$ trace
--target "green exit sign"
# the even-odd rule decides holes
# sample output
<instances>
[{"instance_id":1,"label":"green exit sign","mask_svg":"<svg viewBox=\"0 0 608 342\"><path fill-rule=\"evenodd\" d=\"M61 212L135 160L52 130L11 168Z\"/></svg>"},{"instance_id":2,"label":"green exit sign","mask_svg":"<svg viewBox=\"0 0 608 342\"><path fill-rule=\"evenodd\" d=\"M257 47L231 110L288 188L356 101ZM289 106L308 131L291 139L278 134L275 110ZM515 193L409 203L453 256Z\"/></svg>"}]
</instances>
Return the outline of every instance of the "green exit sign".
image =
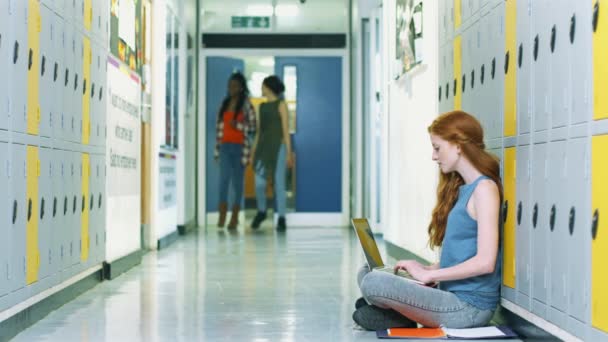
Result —
<instances>
[{"instance_id":1,"label":"green exit sign","mask_svg":"<svg viewBox=\"0 0 608 342\"><path fill-rule=\"evenodd\" d=\"M270 28L270 21L271 23L270 17L266 16L231 16L231 28L246 28L265 29Z\"/></svg>"}]
</instances>

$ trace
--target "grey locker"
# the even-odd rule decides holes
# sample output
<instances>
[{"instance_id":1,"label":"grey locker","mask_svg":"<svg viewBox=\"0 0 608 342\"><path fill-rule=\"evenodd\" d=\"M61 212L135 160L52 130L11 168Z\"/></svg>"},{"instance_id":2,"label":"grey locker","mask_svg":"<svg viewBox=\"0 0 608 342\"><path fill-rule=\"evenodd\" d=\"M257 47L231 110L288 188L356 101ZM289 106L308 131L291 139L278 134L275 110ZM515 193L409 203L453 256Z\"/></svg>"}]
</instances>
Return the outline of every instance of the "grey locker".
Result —
<instances>
[{"instance_id":1,"label":"grey locker","mask_svg":"<svg viewBox=\"0 0 608 342\"><path fill-rule=\"evenodd\" d=\"M63 18L65 14L65 1L67 0L53 0L54 4L54 9L56 14Z\"/></svg>"},{"instance_id":2,"label":"grey locker","mask_svg":"<svg viewBox=\"0 0 608 342\"><path fill-rule=\"evenodd\" d=\"M533 145L531 168L532 180L532 253L532 312L547 320L548 281L548 249L547 247L549 235L548 218L548 207L546 203L547 193L547 144L542 143Z\"/></svg>"},{"instance_id":3,"label":"grey locker","mask_svg":"<svg viewBox=\"0 0 608 342\"><path fill-rule=\"evenodd\" d=\"M99 157L99 162L100 176L98 185L97 202L98 213L99 221L98 231L100 244L99 255L99 261L105 261L106 241L106 217L107 203L106 182L107 178L106 155L102 153Z\"/></svg>"},{"instance_id":4,"label":"grey locker","mask_svg":"<svg viewBox=\"0 0 608 342\"><path fill-rule=\"evenodd\" d=\"M101 24L101 30L100 35L102 46L107 50L109 46L110 18L111 20L110 8L110 4L106 2L100 2Z\"/></svg>"},{"instance_id":5,"label":"grey locker","mask_svg":"<svg viewBox=\"0 0 608 342\"><path fill-rule=\"evenodd\" d=\"M11 288L12 292L25 286L26 264L26 226L27 212L28 208L26 198L26 145L12 144L10 147L11 169L9 182L11 183L12 195L10 199L9 207L11 211L10 215L11 225L10 225L12 241L11 242L11 263L9 269Z\"/></svg>"},{"instance_id":6,"label":"grey locker","mask_svg":"<svg viewBox=\"0 0 608 342\"><path fill-rule=\"evenodd\" d=\"M9 1L0 1L0 33L2 41L0 44L0 74L5 75L3 80L0 83L0 130L8 130L9 126L9 94L8 89L9 81L6 77L10 77L10 55L9 51L10 44L6 44L12 41L10 34L9 7Z\"/></svg>"},{"instance_id":7,"label":"grey locker","mask_svg":"<svg viewBox=\"0 0 608 342\"><path fill-rule=\"evenodd\" d=\"M481 121L481 113L479 109L480 99L480 83L478 78L480 66L482 62L480 49L481 45L481 41L480 22L478 21L471 26L471 47L472 49L470 54L471 58L470 64L467 70L467 86L469 90L469 96L471 99L471 112Z\"/></svg>"},{"instance_id":8,"label":"grey locker","mask_svg":"<svg viewBox=\"0 0 608 342\"><path fill-rule=\"evenodd\" d=\"M470 108L471 103L470 92L468 91L467 84L468 79L467 74L470 68L471 42L471 32L470 28L465 28L461 34L461 53L462 51L461 60L461 71L460 75L454 75L457 79L457 83L459 88L461 92L461 98L462 110L470 113L472 112Z\"/></svg>"},{"instance_id":9,"label":"grey locker","mask_svg":"<svg viewBox=\"0 0 608 342\"><path fill-rule=\"evenodd\" d=\"M69 141L74 141L75 132L74 111L76 107L74 104L74 84L77 80L75 64L74 59L75 61L76 42L75 42L73 29L70 23L64 20L63 25L63 41L64 45L63 54L64 73L62 82L63 84L63 108L64 130L64 140Z\"/></svg>"},{"instance_id":10,"label":"grey locker","mask_svg":"<svg viewBox=\"0 0 608 342\"><path fill-rule=\"evenodd\" d=\"M70 226L71 248L71 259L72 265L76 265L80 263L80 239L81 217L80 212L81 190L81 167L80 156L77 152L69 151L69 158L71 162L71 177L69 181L70 182L71 196Z\"/></svg>"},{"instance_id":11,"label":"grey locker","mask_svg":"<svg viewBox=\"0 0 608 342\"><path fill-rule=\"evenodd\" d=\"M105 146L107 137L107 96L109 93L107 92L108 86L107 82L108 66L108 57L107 48L103 47L99 50L100 60L100 67L98 75L99 88L95 97L98 103L97 108L98 111L99 133L100 146Z\"/></svg>"},{"instance_id":12,"label":"grey locker","mask_svg":"<svg viewBox=\"0 0 608 342\"><path fill-rule=\"evenodd\" d=\"M51 276L57 275L61 268L62 257L61 253L62 241L62 237L60 233L63 226L62 213L63 184L62 182L61 167L62 163L60 150L53 149L48 152L51 153L50 167L51 187L51 195L48 201L48 218L50 221L50 237L51 251L49 272Z\"/></svg>"},{"instance_id":13,"label":"grey locker","mask_svg":"<svg viewBox=\"0 0 608 342\"><path fill-rule=\"evenodd\" d=\"M489 115L488 111L490 75L491 58L491 52L488 51L489 47L490 34L489 30L490 22L490 17L488 12L484 12L482 15L478 25L479 39L479 53L477 69L477 78L476 83L478 83L477 89L478 87L476 102L477 102L476 106L479 119L484 130L485 139L489 139Z\"/></svg>"},{"instance_id":14,"label":"grey locker","mask_svg":"<svg viewBox=\"0 0 608 342\"><path fill-rule=\"evenodd\" d=\"M568 196L565 196L568 222L567 247L571 252L568 258L568 310L570 315L582 322L588 322L590 310L590 274L591 254L590 245L591 241L588 228L591 224L590 219L590 211L589 160L589 147L588 138L569 139L567 149L567 172L568 176L567 189Z\"/></svg>"},{"instance_id":15,"label":"grey locker","mask_svg":"<svg viewBox=\"0 0 608 342\"><path fill-rule=\"evenodd\" d=\"M531 29L531 13L529 10L530 0L520 0L517 5L517 114L518 130L519 134L528 134L531 130L531 116L532 112L531 105L531 90L532 52L533 42L530 35Z\"/></svg>"},{"instance_id":16,"label":"grey locker","mask_svg":"<svg viewBox=\"0 0 608 342\"><path fill-rule=\"evenodd\" d=\"M42 10L42 7L45 7L50 10L53 11L55 10L55 0L40 0L41 8Z\"/></svg>"},{"instance_id":17,"label":"grey locker","mask_svg":"<svg viewBox=\"0 0 608 342\"><path fill-rule=\"evenodd\" d=\"M564 313L566 312L567 302L567 267L569 254L567 222L568 216L567 203L567 184L569 180L566 173L566 158L567 146L566 141L555 141L550 143L549 147L548 170L549 180L549 195L547 203L548 207L546 213L549 226L549 269L550 297L549 301L552 307ZM564 323L559 321L558 316L551 316L551 320L560 325Z\"/></svg>"},{"instance_id":18,"label":"grey locker","mask_svg":"<svg viewBox=\"0 0 608 342\"><path fill-rule=\"evenodd\" d=\"M73 23L75 14L74 12L76 7L76 0L59 0L63 2L63 14L62 16L66 22L67 23Z\"/></svg>"},{"instance_id":19,"label":"grey locker","mask_svg":"<svg viewBox=\"0 0 608 342\"><path fill-rule=\"evenodd\" d=\"M53 125L53 137L62 141L66 139L67 118L66 118L67 112L64 107L64 102L66 97L65 92L65 83L67 66L65 57L66 55L67 43L64 28L64 19L56 14L54 19L54 34L56 38L54 42L52 54L53 56L53 76L52 91L54 99L52 103L54 116Z\"/></svg>"},{"instance_id":20,"label":"grey locker","mask_svg":"<svg viewBox=\"0 0 608 342\"><path fill-rule=\"evenodd\" d=\"M9 87L11 123L13 131L24 133L27 131L27 81L28 59L28 35L27 20L28 14L27 1L11 1L11 7L10 24L12 32L11 36L12 41L8 42L9 52L9 64L10 72L9 81L11 86Z\"/></svg>"},{"instance_id":21,"label":"grey locker","mask_svg":"<svg viewBox=\"0 0 608 342\"><path fill-rule=\"evenodd\" d=\"M471 15L476 15L479 11L481 7L480 2L482 1L480 0L471 0L469 5L470 7Z\"/></svg>"},{"instance_id":22,"label":"grey locker","mask_svg":"<svg viewBox=\"0 0 608 342\"><path fill-rule=\"evenodd\" d=\"M551 107L551 94L550 89L551 77L550 48L551 28L549 24L551 17L546 14L552 12L549 2L541 1L532 1L532 46L533 64L532 68L533 76L533 91L534 95L533 99L534 103L533 119L535 132L549 129L549 119Z\"/></svg>"},{"instance_id":23,"label":"grey locker","mask_svg":"<svg viewBox=\"0 0 608 342\"><path fill-rule=\"evenodd\" d=\"M530 303L531 293L531 256L532 222L531 215L532 209L530 193L531 179L530 171L531 167L530 162L530 145L517 146L516 157L516 201L517 205L516 210L516 271L517 269L516 280L517 295L516 303L527 310L531 309Z\"/></svg>"},{"instance_id":24,"label":"grey locker","mask_svg":"<svg viewBox=\"0 0 608 342\"><path fill-rule=\"evenodd\" d=\"M11 246L10 241L12 241L11 232L11 214L12 214L10 205L12 196L9 180L9 168L10 164L9 160L9 145L5 142L0 142L0 189L5 189L5 194L0 197L0 298L10 290L9 283L8 274Z\"/></svg>"},{"instance_id":25,"label":"grey locker","mask_svg":"<svg viewBox=\"0 0 608 342\"><path fill-rule=\"evenodd\" d=\"M90 128L91 126L89 145L98 146L100 138L99 133L100 124L99 119L99 112L98 107L99 101L97 101L95 97L99 89L99 82L98 82L101 63L100 51L98 45L92 41L91 44L91 48L92 56L90 74L91 72L90 89Z\"/></svg>"},{"instance_id":26,"label":"grey locker","mask_svg":"<svg viewBox=\"0 0 608 342\"><path fill-rule=\"evenodd\" d=\"M447 101L447 97L444 90L447 77L446 76L447 71L446 62L446 55L447 45L441 45L439 51L440 55L439 58L439 68L438 83L439 81L438 90L439 112L441 113L445 112L447 107L446 105Z\"/></svg>"},{"instance_id":27,"label":"grey locker","mask_svg":"<svg viewBox=\"0 0 608 342\"><path fill-rule=\"evenodd\" d=\"M445 57L446 62L445 77L444 90L443 90L445 97L444 96L446 111L450 111L454 109L454 94L453 90L454 70L454 66L453 62L454 56L454 48L453 41L451 41L446 44Z\"/></svg>"},{"instance_id":28,"label":"grey locker","mask_svg":"<svg viewBox=\"0 0 608 342\"><path fill-rule=\"evenodd\" d=\"M591 120L592 114L592 74L592 27L587 23L592 22L592 6L583 1L569 1L570 11L570 17L568 20L570 26L569 31L570 33L568 42L570 55L571 95L571 124L583 123Z\"/></svg>"},{"instance_id":29,"label":"grey locker","mask_svg":"<svg viewBox=\"0 0 608 342\"><path fill-rule=\"evenodd\" d=\"M461 23L463 24L467 22L470 18L470 0L461 0Z\"/></svg>"},{"instance_id":30,"label":"grey locker","mask_svg":"<svg viewBox=\"0 0 608 342\"><path fill-rule=\"evenodd\" d=\"M489 138L492 139L502 137L502 113L504 112L502 99L504 91L504 46L505 42L504 31L504 3L501 3L490 12L490 28L491 36L489 36L489 50L492 51L490 66L489 93L487 100L487 109L489 129Z\"/></svg>"},{"instance_id":31,"label":"grey locker","mask_svg":"<svg viewBox=\"0 0 608 342\"><path fill-rule=\"evenodd\" d=\"M447 41L452 41L455 32L454 23L454 1L452 0L447 0L445 1L446 5L446 37L448 37Z\"/></svg>"},{"instance_id":32,"label":"grey locker","mask_svg":"<svg viewBox=\"0 0 608 342\"><path fill-rule=\"evenodd\" d=\"M74 10L74 17L73 24L74 22L76 28L80 30L84 30L84 0L75 0L75 2L73 2Z\"/></svg>"},{"instance_id":33,"label":"grey locker","mask_svg":"<svg viewBox=\"0 0 608 342\"><path fill-rule=\"evenodd\" d=\"M83 106L82 108L83 100L83 88L87 82L84 77L83 70L84 49L83 44L83 34L78 29L73 28L75 47L75 53L73 62L73 66L75 71L72 87L73 95L72 99L73 101L73 114L72 137L71 141L81 143L82 141L82 128Z\"/></svg>"},{"instance_id":34,"label":"grey locker","mask_svg":"<svg viewBox=\"0 0 608 342\"><path fill-rule=\"evenodd\" d=\"M58 189L56 188L57 195L59 204L58 203L59 210L55 221L57 224L56 233L59 238L60 244L59 248L60 270L65 270L71 264L70 255L70 216L70 199L71 195L68 181L70 177L70 167L71 163L68 158L68 152L61 150L56 150L57 162L58 168L57 183Z\"/></svg>"},{"instance_id":35,"label":"grey locker","mask_svg":"<svg viewBox=\"0 0 608 342\"><path fill-rule=\"evenodd\" d=\"M53 246L52 237L52 196L53 191L52 182L52 162L53 158L52 149L48 148L39 148L40 171L38 195L39 212L38 223L38 233L40 260L39 281L51 275L51 265L53 260L52 255Z\"/></svg>"},{"instance_id":36,"label":"grey locker","mask_svg":"<svg viewBox=\"0 0 608 342\"><path fill-rule=\"evenodd\" d=\"M439 40L439 45L440 47L444 45L444 44L448 39L446 35L446 26L447 22L446 13L446 0L439 0L437 1L438 11L438 17L439 23L438 21L439 32L438 36Z\"/></svg>"},{"instance_id":37,"label":"grey locker","mask_svg":"<svg viewBox=\"0 0 608 342\"><path fill-rule=\"evenodd\" d=\"M553 128L564 127L569 123L571 86L570 76L568 71L570 63L569 58L569 53L570 45L568 39L570 14L568 8L568 0L552 1L553 14L550 19L549 48L549 57L551 65L551 81L550 85L551 97L551 125Z\"/></svg>"},{"instance_id":38,"label":"grey locker","mask_svg":"<svg viewBox=\"0 0 608 342\"><path fill-rule=\"evenodd\" d=\"M102 180L104 166L102 163L102 155L93 155L91 171L91 189L90 198L91 202L90 204L92 225L91 244L95 263L101 263L102 249L104 249L103 238L105 215L101 207L102 202L101 193L103 189Z\"/></svg>"},{"instance_id":39,"label":"grey locker","mask_svg":"<svg viewBox=\"0 0 608 342\"><path fill-rule=\"evenodd\" d=\"M53 79L53 60L51 56L53 52L54 44L54 27L55 15L47 6L40 6L41 16L40 49L39 57L40 61L39 101L40 103L40 135L46 137L53 137L53 106L52 102L54 98L52 93L53 89L52 85Z\"/></svg>"}]
</instances>

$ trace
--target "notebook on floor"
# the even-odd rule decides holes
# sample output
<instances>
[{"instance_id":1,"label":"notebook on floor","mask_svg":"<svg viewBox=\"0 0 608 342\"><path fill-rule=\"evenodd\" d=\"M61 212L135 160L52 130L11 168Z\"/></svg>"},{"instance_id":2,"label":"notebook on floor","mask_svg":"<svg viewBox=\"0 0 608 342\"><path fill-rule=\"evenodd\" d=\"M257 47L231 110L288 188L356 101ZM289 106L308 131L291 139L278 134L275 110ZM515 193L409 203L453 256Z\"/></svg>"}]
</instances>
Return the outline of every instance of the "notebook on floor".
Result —
<instances>
[{"instance_id":1,"label":"notebook on floor","mask_svg":"<svg viewBox=\"0 0 608 342\"><path fill-rule=\"evenodd\" d=\"M462 329L436 328L395 328L377 331L377 337L384 339L447 339L464 340L487 339L509 339L518 337L511 329L505 326L490 326L488 327Z\"/></svg>"}]
</instances>

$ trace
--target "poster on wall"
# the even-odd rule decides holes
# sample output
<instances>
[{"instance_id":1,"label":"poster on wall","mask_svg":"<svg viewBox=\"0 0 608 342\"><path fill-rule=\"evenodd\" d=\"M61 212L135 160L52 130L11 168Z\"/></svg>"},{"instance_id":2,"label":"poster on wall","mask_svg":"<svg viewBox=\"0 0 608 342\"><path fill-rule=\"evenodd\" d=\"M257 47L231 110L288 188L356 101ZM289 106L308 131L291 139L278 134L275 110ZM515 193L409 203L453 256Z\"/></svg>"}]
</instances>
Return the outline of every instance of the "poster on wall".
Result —
<instances>
[{"instance_id":1,"label":"poster on wall","mask_svg":"<svg viewBox=\"0 0 608 342\"><path fill-rule=\"evenodd\" d=\"M395 72L394 74L397 78L410 70L414 67L422 62L422 47L421 49L423 35L422 28L422 11L423 5L421 0L396 0L396 51Z\"/></svg>"},{"instance_id":2,"label":"poster on wall","mask_svg":"<svg viewBox=\"0 0 608 342\"><path fill-rule=\"evenodd\" d=\"M110 53L127 65L131 70L135 72L141 77L141 72L143 56L142 45L142 0L111 0L110 40Z\"/></svg>"},{"instance_id":3,"label":"poster on wall","mask_svg":"<svg viewBox=\"0 0 608 342\"><path fill-rule=\"evenodd\" d=\"M175 154L169 153L159 153L159 200L159 209L162 210L175 206L177 202L177 191L176 168L177 166Z\"/></svg>"}]
</instances>

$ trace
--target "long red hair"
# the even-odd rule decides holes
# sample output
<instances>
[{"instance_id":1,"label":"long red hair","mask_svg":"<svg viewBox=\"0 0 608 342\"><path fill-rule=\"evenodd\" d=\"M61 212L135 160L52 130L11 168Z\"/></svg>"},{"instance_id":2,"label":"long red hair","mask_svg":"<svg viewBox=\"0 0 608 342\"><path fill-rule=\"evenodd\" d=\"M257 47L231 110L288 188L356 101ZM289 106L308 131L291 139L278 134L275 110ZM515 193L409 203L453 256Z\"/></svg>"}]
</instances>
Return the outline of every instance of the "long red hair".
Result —
<instances>
[{"instance_id":1,"label":"long red hair","mask_svg":"<svg viewBox=\"0 0 608 342\"><path fill-rule=\"evenodd\" d=\"M485 150L482 126L476 118L469 114L462 111L453 111L440 115L428 128L429 133L460 147L461 152L479 172L493 180L498 187L502 204L503 193L500 175L500 166L498 158ZM432 218L428 228L430 248L441 247L445 234L448 215L457 200L460 186L465 183L462 177L455 171L445 174L440 171L440 177L437 192L437 202L432 214Z\"/></svg>"}]
</instances>

